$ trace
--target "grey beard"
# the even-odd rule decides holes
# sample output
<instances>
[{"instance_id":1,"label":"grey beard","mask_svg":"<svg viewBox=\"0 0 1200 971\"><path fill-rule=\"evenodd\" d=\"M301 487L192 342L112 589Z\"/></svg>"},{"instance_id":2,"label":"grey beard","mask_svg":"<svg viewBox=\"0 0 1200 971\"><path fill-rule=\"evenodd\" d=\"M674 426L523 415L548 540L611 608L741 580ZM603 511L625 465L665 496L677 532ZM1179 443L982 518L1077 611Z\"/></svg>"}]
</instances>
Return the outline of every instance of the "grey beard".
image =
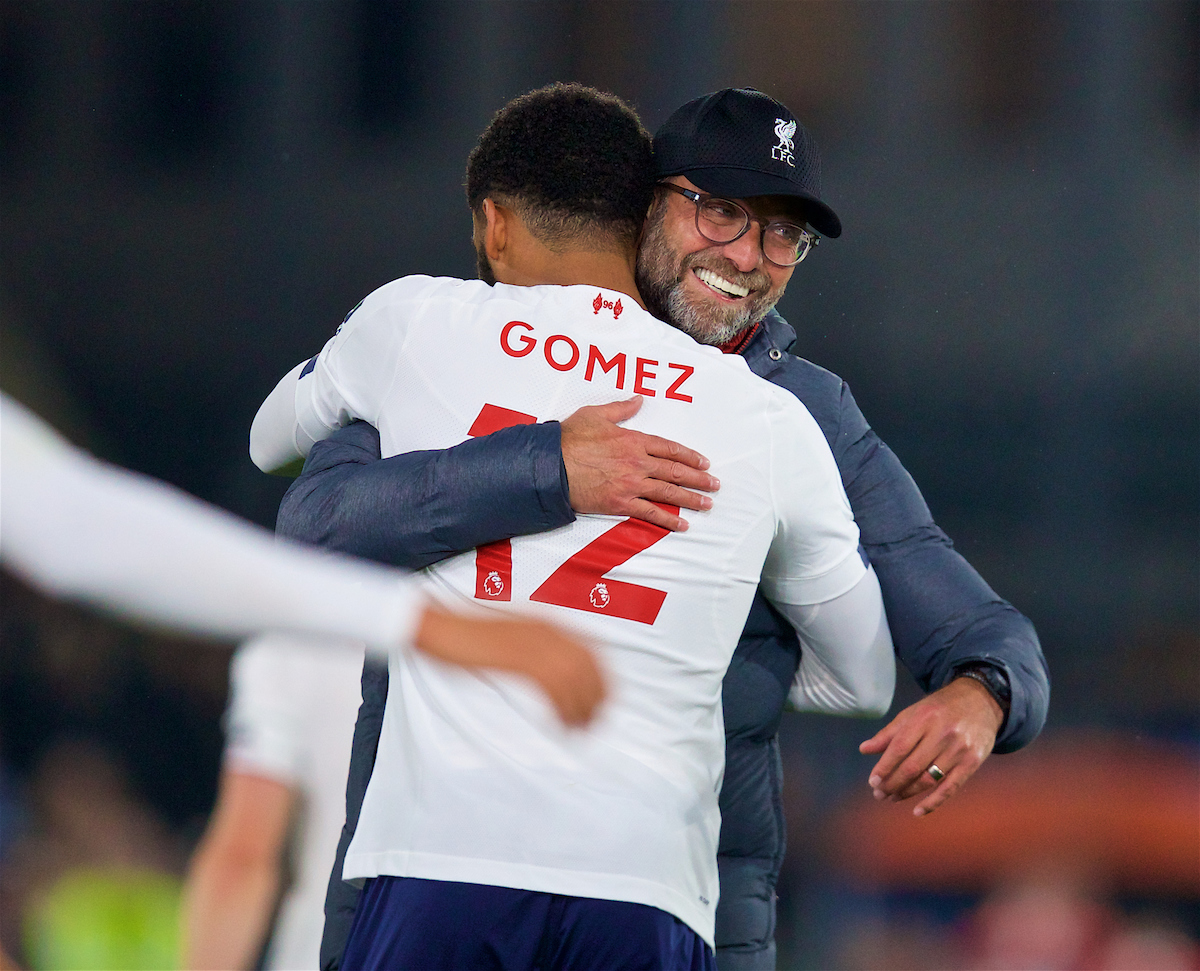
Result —
<instances>
[{"instance_id":1,"label":"grey beard","mask_svg":"<svg viewBox=\"0 0 1200 971\"><path fill-rule=\"evenodd\" d=\"M698 306L687 301L681 279L677 278L666 281L656 277L650 261L638 261L638 281L639 289L651 313L690 336L699 343L715 346L723 345L747 331L773 308L783 294L783 288L769 297L764 295L740 308L730 315L723 314L710 307Z\"/></svg>"},{"instance_id":2,"label":"grey beard","mask_svg":"<svg viewBox=\"0 0 1200 971\"><path fill-rule=\"evenodd\" d=\"M754 306L748 306L733 317L714 327L707 314L686 301L681 283L676 283L667 294L666 301L667 322L692 337L699 343L716 346L725 344L744 332L760 318Z\"/></svg>"},{"instance_id":3,"label":"grey beard","mask_svg":"<svg viewBox=\"0 0 1200 971\"><path fill-rule=\"evenodd\" d=\"M664 229L664 209L657 209L649 215L636 266L637 285L650 312L703 344L718 346L732 340L758 322L782 297L785 287L763 293L731 313L725 313L721 307L690 304L684 293L683 276L690 271L695 258L681 258L666 241Z\"/></svg>"}]
</instances>

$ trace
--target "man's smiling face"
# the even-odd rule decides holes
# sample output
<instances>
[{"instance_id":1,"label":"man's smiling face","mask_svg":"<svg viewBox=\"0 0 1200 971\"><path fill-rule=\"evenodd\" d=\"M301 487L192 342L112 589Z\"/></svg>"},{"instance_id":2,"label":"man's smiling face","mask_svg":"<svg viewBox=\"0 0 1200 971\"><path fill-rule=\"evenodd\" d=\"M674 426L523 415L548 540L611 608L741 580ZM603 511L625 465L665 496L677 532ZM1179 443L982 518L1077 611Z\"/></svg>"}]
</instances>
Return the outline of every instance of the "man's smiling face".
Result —
<instances>
[{"instance_id":1,"label":"man's smiling face","mask_svg":"<svg viewBox=\"0 0 1200 971\"><path fill-rule=\"evenodd\" d=\"M767 261L761 250L761 225L753 222L745 234L731 243L717 244L706 239L697 229L695 204L677 193L660 191L648 218L637 257L637 285L650 311L704 344L719 345L727 342L761 319L782 297L794 267L782 268ZM772 196L738 201L757 216L768 217L784 214L774 208ZM690 190L700 191L694 184L680 175L668 180Z\"/></svg>"}]
</instances>

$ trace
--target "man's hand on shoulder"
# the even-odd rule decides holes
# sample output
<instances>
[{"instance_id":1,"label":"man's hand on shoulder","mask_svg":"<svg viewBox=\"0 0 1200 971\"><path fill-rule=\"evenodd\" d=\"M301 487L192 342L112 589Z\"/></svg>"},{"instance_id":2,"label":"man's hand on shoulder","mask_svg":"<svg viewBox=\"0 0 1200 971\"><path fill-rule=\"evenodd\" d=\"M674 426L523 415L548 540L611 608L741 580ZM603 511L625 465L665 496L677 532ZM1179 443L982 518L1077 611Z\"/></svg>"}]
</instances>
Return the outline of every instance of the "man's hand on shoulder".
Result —
<instances>
[{"instance_id":1,"label":"man's hand on shoulder","mask_svg":"<svg viewBox=\"0 0 1200 971\"><path fill-rule=\"evenodd\" d=\"M627 400L580 408L561 423L562 456L567 473L571 506L578 513L593 513L634 517L673 531L687 530L687 522L653 504L662 503L695 510L711 509L712 498L690 490L717 491L720 482L705 471L710 463L704 456L671 440L623 428L618 424L634 416L642 405L640 395Z\"/></svg>"},{"instance_id":2,"label":"man's hand on shoulder","mask_svg":"<svg viewBox=\"0 0 1200 971\"><path fill-rule=\"evenodd\" d=\"M902 711L877 734L860 745L860 751L866 754L882 754L869 779L876 799L897 802L925 793L929 795L914 808L914 815L921 816L930 813L959 791L990 754L1003 720L1003 710L987 689L977 681L967 677L959 677ZM943 774L937 782L929 771L932 765Z\"/></svg>"}]
</instances>

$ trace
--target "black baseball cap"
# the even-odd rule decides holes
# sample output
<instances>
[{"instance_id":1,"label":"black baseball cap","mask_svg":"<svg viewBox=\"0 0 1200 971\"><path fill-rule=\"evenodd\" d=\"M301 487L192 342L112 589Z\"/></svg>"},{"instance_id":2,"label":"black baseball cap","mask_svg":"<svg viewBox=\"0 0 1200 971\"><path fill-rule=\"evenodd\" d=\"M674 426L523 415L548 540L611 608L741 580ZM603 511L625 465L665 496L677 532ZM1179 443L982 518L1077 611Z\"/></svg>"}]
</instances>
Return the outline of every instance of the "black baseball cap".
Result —
<instances>
[{"instance_id":1,"label":"black baseball cap","mask_svg":"<svg viewBox=\"0 0 1200 971\"><path fill-rule=\"evenodd\" d=\"M752 88L727 88L692 100L674 112L654 135L653 146L657 178L682 174L703 191L732 198L771 195L793 196L805 201L802 207L806 221L822 235L838 238L842 230L839 216L820 199L820 156L814 138L783 104Z\"/></svg>"}]
</instances>

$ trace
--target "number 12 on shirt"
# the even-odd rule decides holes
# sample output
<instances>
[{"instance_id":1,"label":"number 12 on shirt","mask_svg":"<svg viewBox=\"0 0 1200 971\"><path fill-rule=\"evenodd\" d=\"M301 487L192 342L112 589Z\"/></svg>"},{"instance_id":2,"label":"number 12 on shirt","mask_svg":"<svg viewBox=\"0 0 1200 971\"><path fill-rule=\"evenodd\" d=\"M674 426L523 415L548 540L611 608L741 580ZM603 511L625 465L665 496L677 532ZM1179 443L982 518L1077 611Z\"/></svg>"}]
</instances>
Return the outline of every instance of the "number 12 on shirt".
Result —
<instances>
[{"instance_id":1,"label":"number 12 on shirt","mask_svg":"<svg viewBox=\"0 0 1200 971\"><path fill-rule=\"evenodd\" d=\"M654 623L667 594L662 590L604 577L606 573L653 545L669 533L667 529L639 520L627 519L618 523L562 563L530 596L531 600L650 624ZM480 546L476 552L476 598L491 601L511 601L512 569L512 546L508 539ZM486 435L503 428L536 422L536 417L486 403L467 433L472 436ZM678 515L679 507L659 503L660 507Z\"/></svg>"}]
</instances>

